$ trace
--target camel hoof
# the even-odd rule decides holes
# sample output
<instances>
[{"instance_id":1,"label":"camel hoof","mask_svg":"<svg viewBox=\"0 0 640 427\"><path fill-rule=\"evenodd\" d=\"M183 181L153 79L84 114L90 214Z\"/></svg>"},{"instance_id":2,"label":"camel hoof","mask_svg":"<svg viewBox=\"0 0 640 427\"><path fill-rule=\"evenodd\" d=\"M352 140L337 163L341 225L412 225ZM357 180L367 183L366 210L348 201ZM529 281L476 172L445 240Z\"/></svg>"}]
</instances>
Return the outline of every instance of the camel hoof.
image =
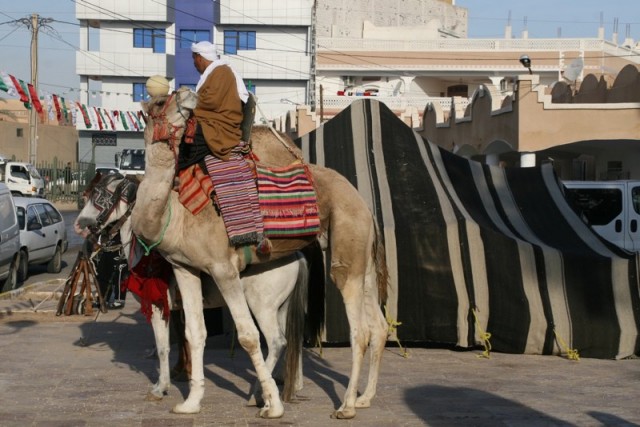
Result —
<instances>
[{"instance_id":1,"label":"camel hoof","mask_svg":"<svg viewBox=\"0 0 640 427\"><path fill-rule=\"evenodd\" d=\"M154 391L149 391L146 396L145 399L145 401L159 401L163 399L163 395L162 393L159 395L153 392Z\"/></svg>"},{"instance_id":2,"label":"camel hoof","mask_svg":"<svg viewBox=\"0 0 640 427\"><path fill-rule=\"evenodd\" d=\"M283 416L284 412L284 408L282 405L279 409L275 408L263 408L258 412L257 417L261 418L270 419L280 418Z\"/></svg>"},{"instance_id":3,"label":"camel hoof","mask_svg":"<svg viewBox=\"0 0 640 427\"><path fill-rule=\"evenodd\" d=\"M336 419L352 419L355 417L356 413L355 409L348 410L344 409L343 409L335 411L332 415L331 418Z\"/></svg>"},{"instance_id":4,"label":"camel hoof","mask_svg":"<svg viewBox=\"0 0 640 427\"><path fill-rule=\"evenodd\" d=\"M188 406L183 403L179 404L177 404L173 407L172 412L172 413L179 414L193 414L200 413L201 407L200 409L200 405L198 405L194 407L190 407Z\"/></svg>"}]
</instances>

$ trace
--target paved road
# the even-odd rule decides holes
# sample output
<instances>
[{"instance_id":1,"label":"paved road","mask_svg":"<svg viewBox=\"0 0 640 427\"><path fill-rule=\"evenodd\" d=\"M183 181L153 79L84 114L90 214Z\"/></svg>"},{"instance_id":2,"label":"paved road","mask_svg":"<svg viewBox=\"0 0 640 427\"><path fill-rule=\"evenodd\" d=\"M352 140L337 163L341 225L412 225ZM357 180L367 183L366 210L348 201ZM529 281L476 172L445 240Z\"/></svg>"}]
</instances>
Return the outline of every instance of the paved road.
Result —
<instances>
[{"instance_id":1,"label":"paved road","mask_svg":"<svg viewBox=\"0 0 640 427\"><path fill-rule=\"evenodd\" d=\"M223 336L209 337L204 355L206 390L201 413L192 415L174 415L169 410L187 394L187 383L174 383L162 402L149 402L144 399L151 383L157 379L157 360L145 356L153 344L152 331L130 297L124 308L94 317L77 316L57 317L51 314L0 313L0 361L0 426L209 426L213 425L236 426L275 425L326 426L630 426L640 424L639 398L640 360L619 361L583 359L577 362L558 357L513 355L493 353L490 359L478 358L479 351L453 351L445 349L410 348L408 358L403 358L397 348L388 348L384 355L377 396L371 408L359 410L354 421L334 420L329 416L342 399L349 373L350 352L348 348L307 349L304 358L304 400L285 404L284 418L277 420L255 419L256 409L245 405L254 378L254 372L245 353L237 347L232 358L229 337ZM175 361L175 346L170 357Z\"/></svg>"},{"instance_id":2,"label":"paved road","mask_svg":"<svg viewBox=\"0 0 640 427\"><path fill-rule=\"evenodd\" d=\"M306 349L304 361L305 388L302 393L305 399L285 404L285 416L278 420L255 419L256 409L245 404L255 376L246 354L236 344L233 358L229 336L209 336L204 356L206 389L201 413L193 415L174 415L169 410L187 394L187 383L174 383L163 402L146 402L144 398L151 383L157 379L157 360L146 355L153 346L153 334L130 294L124 309L92 316L54 316L56 300L51 299L38 305L38 314L30 309L37 303L38 290L53 290L47 279L67 278L82 240L69 233L73 242L65 257L66 268L57 276L32 269L29 291L23 300L0 299L0 426L208 426L213 425L236 426L272 425L333 426L640 426L640 359L618 361L583 359L576 362L553 356L514 355L493 353L490 359L479 358L480 351L456 351L440 348L409 348L409 358L402 357L398 349L390 346L385 352L378 389L372 408L360 410L353 421L333 420L329 415L339 405L346 387L350 366L350 349L344 348ZM70 226L78 212L64 212L65 219ZM175 361L176 350L173 346L170 360Z\"/></svg>"}]
</instances>

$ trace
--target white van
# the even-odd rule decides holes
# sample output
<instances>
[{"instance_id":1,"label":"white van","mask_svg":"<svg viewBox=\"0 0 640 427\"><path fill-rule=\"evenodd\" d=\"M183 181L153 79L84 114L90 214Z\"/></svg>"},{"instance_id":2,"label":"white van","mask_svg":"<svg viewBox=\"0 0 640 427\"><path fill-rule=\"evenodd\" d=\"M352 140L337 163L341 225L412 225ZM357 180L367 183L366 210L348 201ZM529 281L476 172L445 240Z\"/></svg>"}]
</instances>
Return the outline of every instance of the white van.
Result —
<instances>
[{"instance_id":1,"label":"white van","mask_svg":"<svg viewBox=\"0 0 640 427\"><path fill-rule=\"evenodd\" d=\"M640 180L622 180L620 181L562 181L565 188L565 196L571 206L594 231L610 242L624 249L634 252L640 252Z\"/></svg>"},{"instance_id":2,"label":"white van","mask_svg":"<svg viewBox=\"0 0 640 427\"><path fill-rule=\"evenodd\" d=\"M5 183L10 190L12 194L20 196L32 196L43 197L44 193L44 181L35 167L28 163L8 161L4 160L0 160L0 182Z\"/></svg>"},{"instance_id":3,"label":"white van","mask_svg":"<svg viewBox=\"0 0 640 427\"><path fill-rule=\"evenodd\" d=\"M6 185L0 182L0 292L10 291L16 287L18 282L18 271L20 263L19 255L20 247L20 237L16 211L13 198L10 191Z\"/></svg>"}]
</instances>

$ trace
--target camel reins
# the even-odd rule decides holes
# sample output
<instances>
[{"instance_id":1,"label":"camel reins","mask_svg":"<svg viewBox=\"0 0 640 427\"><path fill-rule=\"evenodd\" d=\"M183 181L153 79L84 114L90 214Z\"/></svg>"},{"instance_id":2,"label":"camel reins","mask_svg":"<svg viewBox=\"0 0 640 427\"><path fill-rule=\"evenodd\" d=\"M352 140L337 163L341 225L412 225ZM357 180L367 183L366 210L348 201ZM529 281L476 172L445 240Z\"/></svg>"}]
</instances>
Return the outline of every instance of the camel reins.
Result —
<instances>
[{"instance_id":1,"label":"camel reins","mask_svg":"<svg viewBox=\"0 0 640 427\"><path fill-rule=\"evenodd\" d=\"M95 226L89 228L91 232L94 236L100 234L104 230L105 222L111 215L115 209L119 200L124 201L127 205L127 209L122 217L117 220L109 230L107 235L110 241L114 237L132 213L133 208L135 205L135 199L130 200L127 190L130 186L136 185L125 177L117 186L115 191L111 192L106 189L97 188L98 193L95 197L91 198L91 203L101 213L97 216ZM100 199L102 204L97 203L96 199ZM104 193L109 194L109 197L104 197Z\"/></svg>"}]
</instances>

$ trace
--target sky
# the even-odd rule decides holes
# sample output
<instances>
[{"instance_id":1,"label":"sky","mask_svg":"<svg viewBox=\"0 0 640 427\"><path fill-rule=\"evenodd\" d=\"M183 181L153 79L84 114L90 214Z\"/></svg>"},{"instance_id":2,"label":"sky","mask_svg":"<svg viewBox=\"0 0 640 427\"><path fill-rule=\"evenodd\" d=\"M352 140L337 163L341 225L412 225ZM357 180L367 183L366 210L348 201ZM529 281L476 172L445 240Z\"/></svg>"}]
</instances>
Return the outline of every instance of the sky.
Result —
<instances>
[{"instance_id":1,"label":"sky","mask_svg":"<svg viewBox=\"0 0 640 427\"><path fill-rule=\"evenodd\" d=\"M530 38L556 38L559 32L563 38L580 37L596 37L602 12L606 39L611 40L614 18L618 19L618 41L623 41L630 23L630 35L636 42L640 40L640 0L455 0L456 5L468 9L468 37L473 38L503 38L510 11L513 37L521 37L526 16L527 28ZM31 76L30 57L31 32L24 24L12 22L36 13L42 18L53 18L53 22L39 32L38 43L39 90L57 94L71 100L78 100L79 79L75 74L75 53L79 45L78 25L75 16L75 0L0 0L0 70L28 82Z\"/></svg>"}]
</instances>

